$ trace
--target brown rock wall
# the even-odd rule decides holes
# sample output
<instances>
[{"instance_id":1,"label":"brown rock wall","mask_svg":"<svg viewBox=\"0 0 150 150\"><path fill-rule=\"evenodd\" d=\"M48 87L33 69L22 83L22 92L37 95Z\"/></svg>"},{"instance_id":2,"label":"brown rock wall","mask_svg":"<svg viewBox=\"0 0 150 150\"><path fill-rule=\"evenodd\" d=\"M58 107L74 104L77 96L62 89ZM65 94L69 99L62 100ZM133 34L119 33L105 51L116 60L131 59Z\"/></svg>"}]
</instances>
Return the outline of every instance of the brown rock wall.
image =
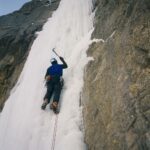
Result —
<instances>
[{"instance_id":1,"label":"brown rock wall","mask_svg":"<svg viewBox=\"0 0 150 150\"><path fill-rule=\"evenodd\" d=\"M97 9L95 19L95 29L93 33L93 38L104 39L105 43L99 42L91 45L88 51L88 56L93 56L94 61L89 62L86 68L84 80L85 80L83 91L82 99L84 107L85 133L85 140L90 150L146 150L150 149L150 76L150 16L149 1L132 1L124 0L120 1L114 0L110 1L100 0L97 3Z\"/></svg>"}]
</instances>

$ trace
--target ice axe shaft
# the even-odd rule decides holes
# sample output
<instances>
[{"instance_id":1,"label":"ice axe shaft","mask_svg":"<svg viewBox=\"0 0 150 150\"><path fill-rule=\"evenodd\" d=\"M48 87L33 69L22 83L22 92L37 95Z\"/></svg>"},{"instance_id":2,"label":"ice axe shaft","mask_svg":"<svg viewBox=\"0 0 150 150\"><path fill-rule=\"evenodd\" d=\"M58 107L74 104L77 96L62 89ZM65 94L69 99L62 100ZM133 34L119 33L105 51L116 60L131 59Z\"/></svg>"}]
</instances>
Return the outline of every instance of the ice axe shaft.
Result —
<instances>
[{"instance_id":1,"label":"ice axe shaft","mask_svg":"<svg viewBox=\"0 0 150 150\"><path fill-rule=\"evenodd\" d=\"M55 50L55 48L53 48L52 50L59 58L60 56L59 55Z\"/></svg>"}]
</instances>

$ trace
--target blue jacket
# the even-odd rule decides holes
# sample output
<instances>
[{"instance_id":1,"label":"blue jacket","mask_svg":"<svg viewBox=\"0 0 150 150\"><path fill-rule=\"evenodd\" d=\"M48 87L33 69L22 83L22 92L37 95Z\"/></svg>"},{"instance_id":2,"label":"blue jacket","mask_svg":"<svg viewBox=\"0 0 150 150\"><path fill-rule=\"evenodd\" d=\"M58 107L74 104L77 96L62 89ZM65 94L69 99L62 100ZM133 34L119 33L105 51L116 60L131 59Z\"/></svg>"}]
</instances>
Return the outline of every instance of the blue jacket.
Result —
<instances>
[{"instance_id":1,"label":"blue jacket","mask_svg":"<svg viewBox=\"0 0 150 150\"><path fill-rule=\"evenodd\" d=\"M57 64L53 64L55 65L50 66L47 71L48 73L48 75L53 76L62 76L63 74L63 65Z\"/></svg>"},{"instance_id":2,"label":"blue jacket","mask_svg":"<svg viewBox=\"0 0 150 150\"><path fill-rule=\"evenodd\" d=\"M47 70L45 77L49 75L51 77L57 77L55 76L60 77L63 75L63 69L66 69L68 67L66 63L63 58L59 59L61 60L63 64L59 64L55 63L57 64L52 64Z\"/></svg>"}]
</instances>

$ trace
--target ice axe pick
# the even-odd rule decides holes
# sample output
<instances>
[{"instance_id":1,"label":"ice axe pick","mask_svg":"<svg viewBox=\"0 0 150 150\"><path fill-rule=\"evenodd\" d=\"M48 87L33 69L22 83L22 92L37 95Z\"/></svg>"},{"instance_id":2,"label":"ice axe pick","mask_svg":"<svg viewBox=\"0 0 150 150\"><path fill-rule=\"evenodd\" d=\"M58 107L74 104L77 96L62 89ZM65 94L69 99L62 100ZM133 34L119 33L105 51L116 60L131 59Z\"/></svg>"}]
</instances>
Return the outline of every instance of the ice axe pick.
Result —
<instances>
[{"instance_id":1,"label":"ice axe pick","mask_svg":"<svg viewBox=\"0 0 150 150\"><path fill-rule=\"evenodd\" d=\"M52 50L59 58L60 56L59 55L55 50L55 48L53 48Z\"/></svg>"}]
</instances>

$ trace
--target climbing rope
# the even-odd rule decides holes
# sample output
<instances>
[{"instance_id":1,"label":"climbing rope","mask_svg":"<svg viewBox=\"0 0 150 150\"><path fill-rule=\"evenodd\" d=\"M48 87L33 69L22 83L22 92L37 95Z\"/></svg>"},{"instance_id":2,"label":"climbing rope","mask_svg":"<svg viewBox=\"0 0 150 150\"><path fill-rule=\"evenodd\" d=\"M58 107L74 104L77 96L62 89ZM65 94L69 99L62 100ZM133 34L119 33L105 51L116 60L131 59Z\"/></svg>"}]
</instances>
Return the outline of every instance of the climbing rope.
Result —
<instances>
[{"instance_id":1,"label":"climbing rope","mask_svg":"<svg viewBox=\"0 0 150 150\"><path fill-rule=\"evenodd\" d=\"M58 115L56 115L55 119L55 123L54 128L53 137L52 141L51 150L54 150L55 148L56 137L57 129Z\"/></svg>"}]
</instances>

